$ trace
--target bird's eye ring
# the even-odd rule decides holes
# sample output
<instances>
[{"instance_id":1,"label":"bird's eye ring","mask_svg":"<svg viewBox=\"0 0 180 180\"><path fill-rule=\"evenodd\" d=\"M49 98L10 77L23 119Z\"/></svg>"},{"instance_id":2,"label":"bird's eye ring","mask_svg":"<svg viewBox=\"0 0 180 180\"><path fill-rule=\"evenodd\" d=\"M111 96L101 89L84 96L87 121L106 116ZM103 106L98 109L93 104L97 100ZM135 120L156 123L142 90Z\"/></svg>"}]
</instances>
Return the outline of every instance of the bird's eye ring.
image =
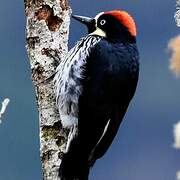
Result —
<instances>
[{"instance_id":1,"label":"bird's eye ring","mask_svg":"<svg viewBox=\"0 0 180 180\"><path fill-rule=\"evenodd\" d=\"M100 25L104 25L106 23L106 19L105 21L104 19L100 21Z\"/></svg>"}]
</instances>

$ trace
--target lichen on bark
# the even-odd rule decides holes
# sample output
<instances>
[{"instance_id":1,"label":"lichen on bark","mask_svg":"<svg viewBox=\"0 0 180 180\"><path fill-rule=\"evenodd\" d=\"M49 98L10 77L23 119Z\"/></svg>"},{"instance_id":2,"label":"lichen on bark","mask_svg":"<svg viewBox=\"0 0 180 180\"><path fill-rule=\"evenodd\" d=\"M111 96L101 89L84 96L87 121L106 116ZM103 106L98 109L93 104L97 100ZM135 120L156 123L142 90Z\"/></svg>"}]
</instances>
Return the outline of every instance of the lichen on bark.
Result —
<instances>
[{"instance_id":1,"label":"lichen on bark","mask_svg":"<svg viewBox=\"0 0 180 180\"><path fill-rule=\"evenodd\" d=\"M54 74L58 63L57 61L62 59L66 55L67 51L67 47L69 30L70 18L71 10L68 4L67 0L25 0L25 11L27 18L26 34L27 44L27 50L30 62L32 73L32 79L34 83L39 114L40 136L40 153L42 162L43 176L43 180L59 180L58 174L59 168L61 161L62 154L65 149L68 131L62 128L56 106L55 97L53 87L52 75ZM49 56L50 52L54 52L55 57Z\"/></svg>"},{"instance_id":2,"label":"lichen on bark","mask_svg":"<svg viewBox=\"0 0 180 180\"><path fill-rule=\"evenodd\" d=\"M176 9L175 18L177 26L180 27L180 0L176 0Z\"/></svg>"}]
</instances>

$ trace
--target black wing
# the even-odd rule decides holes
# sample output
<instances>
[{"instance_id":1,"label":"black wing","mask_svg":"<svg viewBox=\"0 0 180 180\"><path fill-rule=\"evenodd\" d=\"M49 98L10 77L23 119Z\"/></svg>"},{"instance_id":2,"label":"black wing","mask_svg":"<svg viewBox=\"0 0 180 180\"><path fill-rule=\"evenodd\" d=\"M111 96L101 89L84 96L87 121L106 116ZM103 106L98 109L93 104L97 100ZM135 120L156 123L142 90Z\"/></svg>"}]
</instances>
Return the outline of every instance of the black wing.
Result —
<instances>
[{"instance_id":1,"label":"black wing","mask_svg":"<svg viewBox=\"0 0 180 180\"><path fill-rule=\"evenodd\" d=\"M129 45L125 46L124 44L114 44L110 43L105 40L101 40L95 47L91 53L86 65L85 78L82 83L83 85L83 92L79 100L79 141L83 147L81 147L83 152L80 152L89 159L91 164L97 159L103 156L112 142L115 136L129 104L129 103L133 96L136 88L138 77L139 68L138 65L138 52L135 45Z\"/></svg>"}]
</instances>

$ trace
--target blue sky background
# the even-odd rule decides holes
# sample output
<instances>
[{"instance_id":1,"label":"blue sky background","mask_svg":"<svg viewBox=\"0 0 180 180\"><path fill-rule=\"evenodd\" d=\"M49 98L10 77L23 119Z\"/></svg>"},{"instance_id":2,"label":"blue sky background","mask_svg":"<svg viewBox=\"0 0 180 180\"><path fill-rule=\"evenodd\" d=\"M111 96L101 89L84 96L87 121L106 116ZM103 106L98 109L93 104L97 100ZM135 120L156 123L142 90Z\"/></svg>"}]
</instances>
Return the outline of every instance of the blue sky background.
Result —
<instances>
[{"instance_id":1,"label":"blue sky background","mask_svg":"<svg viewBox=\"0 0 180 180\"><path fill-rule=\"evenodd\" d=\"M97 162L91 173L90 180L171 180L175 180L176 176L176 172L180 167L180 153L172 148L173 140L172 126L180 119L180 80L174 77L168 68L170 55L167 51L167 44L170 38L178 35L179 31L175 24L173 16L175 11L175 1L169 0L134 1L130 0L122 1L103 0L99 1L95 0L72 0L70 3L74 13L79 15L94 16L99 12L114 9L124 9L130 12L136 20L138 33L137 39L141 58L141 69L139 82L137 92L124 119L123 123L113 144L104 158ZM41 167L39 155L38 112L37 114L34 91L31 81L30 74L30 69L26 53L25 44L25 25L24 6L22 0L14 0L12 1L2 1L0 8L0 78L0 101L7 97L11 98L11 102L4 117L4 121L0 128L0 180L41 180ZM86 28L77 22L72 21L70 35L70 48L82 36L86 33Z\"/></svg>"}]
</instances>

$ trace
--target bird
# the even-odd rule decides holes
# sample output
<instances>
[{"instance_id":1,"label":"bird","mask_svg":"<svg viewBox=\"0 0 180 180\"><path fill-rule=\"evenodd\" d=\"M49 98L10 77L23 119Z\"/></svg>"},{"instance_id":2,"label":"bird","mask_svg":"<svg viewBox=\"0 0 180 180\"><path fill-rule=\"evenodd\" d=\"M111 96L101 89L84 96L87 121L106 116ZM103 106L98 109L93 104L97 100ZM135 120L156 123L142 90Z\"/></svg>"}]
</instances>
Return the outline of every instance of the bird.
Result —
<instances>
[{"instance_id":1,"label":"bird","mask_svg":"<svg viewBox=\"0 0 180 180\"><path fill-rule=\"evenodd\" d=\"M59 171L60 180L88 180L90 170L98 159L104 156L116 135L120 125L131 101L135 93L138 81L139 73L139 54L136 42L137 31L135 22L132 16L126 10L108 10L110 11L101 12L92 18L76 15L72 15L73 18L86 26L88 31L87 35L81 38L72 49L68 52L66 56L58 65L54 79L54 83L57 105L59 111L62 127L68 129L68 136L64 154L63 155Z\"/></svg>"}]
</instances>

